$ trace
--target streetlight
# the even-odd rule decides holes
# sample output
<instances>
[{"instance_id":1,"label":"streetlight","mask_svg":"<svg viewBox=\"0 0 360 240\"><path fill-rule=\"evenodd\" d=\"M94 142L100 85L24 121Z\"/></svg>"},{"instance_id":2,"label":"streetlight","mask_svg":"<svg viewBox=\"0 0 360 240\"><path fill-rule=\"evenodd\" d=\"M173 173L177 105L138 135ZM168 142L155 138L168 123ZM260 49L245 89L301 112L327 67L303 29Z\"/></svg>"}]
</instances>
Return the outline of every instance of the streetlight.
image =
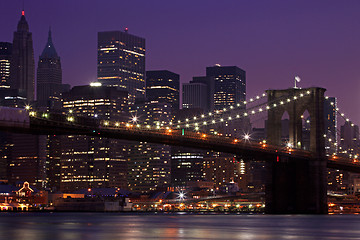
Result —
<instances>
[{"instance_id":1,"label":"streetlight","mask_svg":"<svg viewBox=\"0 0 360 240\"><path fill-rule=\"evenodd\" d=\"M244 136L244 140L248 140L246 141L250 140L250 135L249 134L245 134Z\"/></svg>"},{"instance_id":2,"label":"streetlight","mask_svg":"<svg viewBox=\"0 0 360 240\"><path fill-rule=\"evenodd\" d=\"M186 196L185 192L181 191L179 191L178 194L178 198L181 202L182 201L186 198Z\"/></svg>"}]
</instances>

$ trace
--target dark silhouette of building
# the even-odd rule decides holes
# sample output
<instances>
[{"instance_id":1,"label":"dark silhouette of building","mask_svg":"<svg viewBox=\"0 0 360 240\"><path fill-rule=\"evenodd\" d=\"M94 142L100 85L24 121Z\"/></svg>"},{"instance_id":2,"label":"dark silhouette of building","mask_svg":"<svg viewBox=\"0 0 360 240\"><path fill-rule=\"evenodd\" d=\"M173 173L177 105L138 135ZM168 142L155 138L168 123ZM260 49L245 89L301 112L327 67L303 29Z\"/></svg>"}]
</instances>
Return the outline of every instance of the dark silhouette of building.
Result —
<instances>
[{"instance_id":1,"label":"dark silhouette of building","mask_svg":"<svg viewBox=\"0 0 360 240\"><path fill-rule=\"evenodd\" d=\"M348 154L359 154L359 126L347 121L341 127L340 132L341 130L340 148L341 152Z\"/></svg>"},{"instance_id":2,"label":"dark silhouette of building","mask_svg":"<svg viewBox=\"0 0 360 240\"><path fill-rule=\"evenodd\" d=\"M180 96L179 98L180 87L179 83L180 77L178 74L165 70L158 71L146 71L146 97L149 101L153 101L153 100L170 104L173 110L179 109Z\"/></svg>"},{"instance_id":3,"label":"dark silhouette of building","mask_svg":"<svg viewBox=\"0 0 360 240\"><path fill-rule=\"evenodd\" d=\"M37 72L37 106L41 108L54 109L61 109L61 101L62 79L62 72L60 58L57 53L54 46L52 41L51 30L49 30L48 40L44 49L42 53L39 58Z\"/></svg>"},{"instance_id":4,"label":"dark silhouette of building","mask_svg":"<svg viewBox=\"0 0 360 240\"><path fill-rule=\"evenodd\" d=\"M212 111L214 108L214 90L215 84L214 77L208 77L205 76L201 77L193 77L193 80L188 83L183 84L183 108L199 108L205 111Z\"/></svg>"},{"instance_id":5,"label":"dark silhouette of building","mask_svg":"<svg viewBox=\"0 0 360 240\"><path fill-rule=\"evenodd\" d=\"M144 98L145 94L145 40L146 39L129 34L125 28L125 32L118 31L98 32L98 68L97 72L98 76L98 81L107 86L115 86L120 88L129 92L130 102L134 103L136 98Z\"/></svg>"},{"instance_id":6,"label":"dark silhouette of building","mask_svg":"<svg viewBox=\"0 0 360 240\"><path fill-rule=\"evenodd\" d=\"M337 151L337 114L336 110L337 102L335 97L326 97L324 101L324 117L325 133L327 140L332 139L329 141L325 141L325 143L326 153L330 155L335 152Z\"/></svg>"},{"instance_id":7,"label":"dark silhouette of building","mask_svg":"<svg viewBox=\"0 0 360 240\"><path fill-rule=\"evenodd\" d=\"M0 88L9 88L10 70L10 66L12 51L12 44L8 42L0 42Z\"/></svg>"},{"instance_id":8,"label":"dark silhouette of building","mask_svg":"<svg viewBox=\"0 0 360 240\"><path fill-rule=\"evenodd\" d=\"M24 92L26 96L28 102L32 102L34 100L35 88L35 66L33 44L32 38L32 34L29 30L29 26L26 20L24 11L22 11L22 15L17 27L17 31L14 33L12 54L10 72L10 87L14 89L18 89L20 93Z\"/></svg>"}]
</instances>

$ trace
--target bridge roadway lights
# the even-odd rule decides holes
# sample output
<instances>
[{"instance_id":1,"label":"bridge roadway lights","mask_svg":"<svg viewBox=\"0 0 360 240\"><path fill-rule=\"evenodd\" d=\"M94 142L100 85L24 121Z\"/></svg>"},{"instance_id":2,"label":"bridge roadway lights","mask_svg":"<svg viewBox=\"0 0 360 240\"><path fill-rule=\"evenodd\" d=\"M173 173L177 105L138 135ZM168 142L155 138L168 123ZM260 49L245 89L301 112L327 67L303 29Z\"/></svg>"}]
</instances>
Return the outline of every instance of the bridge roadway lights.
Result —
<instances>
[{"instance_id":1,"label":"bridge roadway lights","mask_svg":"<svg viewBox=\"0 0 360 240\"><path fill-rule=\"evenodd\" d=\"M304 97L275 108L268 109L267 135L269 144L276 145L281 145L281 118L286 111L289 115L289 141L293 143L301 143L295 147L302 148L303 144L302 139L302 121L301 117L306 110L308 111L311 119L310 126L310 149L314 157L310 158L303 158L291 156L287 157L283 157L279 156L275 159L269 159L268 163L268 185L266 188L266 212L274 214L327 214L327 190L326 167L327 161L325 155L325 141L323 134L325 129L324 124L324 97L325 89L316 87L304 89L293 88L284 90L267 90L268 102L272 102L280 98L287 98L304 93Z\"/></svg>"}]
</instances>

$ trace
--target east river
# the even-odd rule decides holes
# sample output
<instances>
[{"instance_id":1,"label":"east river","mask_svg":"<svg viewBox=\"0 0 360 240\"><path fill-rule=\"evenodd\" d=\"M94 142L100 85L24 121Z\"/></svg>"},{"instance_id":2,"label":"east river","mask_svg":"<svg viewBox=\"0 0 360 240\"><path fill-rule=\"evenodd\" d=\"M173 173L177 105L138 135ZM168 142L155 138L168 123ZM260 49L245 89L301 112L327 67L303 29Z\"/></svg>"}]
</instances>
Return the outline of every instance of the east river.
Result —
<instances>
[{"instance_id":1,"label":"east river","mask_svg":"<svg viewBox=\"0 0 360 240\"><path fill-rule=\"evenodd\" d=\"M88 240L144 239L241 239L360 239L360 215L264 215L260 214L256 215L196 214L183 214L179 213L167 214L135 214L113 213L38 213L34 212L20 213L4 213L0 214L0 239L11 240Z\"/></svg>"}]
</instances>

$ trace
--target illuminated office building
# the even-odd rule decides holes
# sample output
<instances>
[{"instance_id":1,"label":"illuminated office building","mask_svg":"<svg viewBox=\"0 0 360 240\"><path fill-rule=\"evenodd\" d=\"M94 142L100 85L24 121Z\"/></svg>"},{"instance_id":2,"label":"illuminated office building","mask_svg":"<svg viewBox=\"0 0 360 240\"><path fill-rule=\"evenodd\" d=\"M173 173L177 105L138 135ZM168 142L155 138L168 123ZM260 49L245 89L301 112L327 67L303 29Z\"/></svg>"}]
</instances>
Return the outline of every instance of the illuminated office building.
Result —
<instances>
[{"instance_id":1,"label":"illuminated office building","mask_svg":"<svg viewBox=\"0 0 360 240\"><path fill-rule=\"evenodd\" d=\"M130 146L128 165L128 172L129 190L135 192L142 193L146 193L151 192L156 190L165 189L170 183L170 146L165 145L155 144L144 142L140 142Z\"/></svg>"},{"instance_id":2,"label":"illuminated office building","mask_svg":"<svg viewBox=\"0 0 360 240\"><path fill-rule=\"evenodd\" d=\"M204 163L203 168L204 178L208 181L213 182L215 187L219 189L224 186L228 183L233 182L237 183L243 190L247 189L247 167L243 160L237 160L233 155L229 154L214 152L208 152L204 157Z\"/></svg>"},{"instance_id":3,"label":"illuminated office building","mask_svg":"<svg viewBox=\"0 0 360 240\"><path fill-rule=\"evenodd\" d=\"M12 44L7 42L0 42L0 88L9 88L10 70L10 64L12 52Z\"/></svg>"},{"instance_id":4,"label":"illuminated office building","mask_svg":"<svg viewBox=\"0 0 360 240\"><path fill-rule=\"evenodd\" d=\"M163 189L170 184L170 173L171 169L170 160L170 153L171 149L169 145L156 144L144 142L140 142L131 145L129 149L128 160L128 172L129 190L134 192L145 193L157 190ZM171 113L172 109L169 103L154 101L143 101L131 106L131 115L134 123L139 122L143 124L148 124L152 126L166 122L169 122L172 117Z\"/></svg>"},{"instance_id":5,"label":"illuminated office building","mask_svg":"<svg viewBox=\"0 0 360 240\"><path fill-rule=\"evenodd\" d=\"M22 15L17 27L17 31L14 33L12 54L10 70L10 87L14 89L18 89L20 94L25 93L28 103L34 101L35 89L35 70L34 51L33 47L32 34L29 30L29 26L26 20L24 11L22 11Z\"/></svg>"},{"instance_id":6,"label":"illuminated office building","mask_svg":"<svg viewBox=\"0 0 360 240\"><path fill-rule=\"evenodd\" d=\"M179 83L180 77L178 74L165 70L158 71L146 71L146 96L147 100L151 101L155 101L167 103L171 105L172 109L179 109L180 95L179 97L180 87Z\"/></svg>"},{"instance_id":7,"label":"illuminated office building","mask_svg":"<svg viewBox=\"0 0 360 240\"><path fill-rule=\"evenodd\" d=\"M69 192L86 188L112 187L127 188L127 160L125 156L128 150L120 140L91 136L71 135L69 136L64 136L61 142L60 175L60 187L61 191ZM92 86L78 86L74 87L67 93L63 93L63 106L66 112L75 116L83 116L101 119L108 119L121 121L128 119L127 115L128 107L128 92L119 90L115 87L110 87L94 85ZM54 164L57 164L55 160Z\"/></svg>"},{"instance_id":8,"label":"illuminated office building","mask_svg":"<svg viewBox=\"0 0 360 240\"><path fill-rule=\"evenodd\" d=\"M98 81L107 86L115 86L120 88L129 92L130 103L134 103L136 98L145 98L145 40L146 39L129 34L126 28L125 32L119 31L98 32L98 67L97 69Z\"/></svg>"},{"instance_id":9,"label":"illuminated office building","mask_svg":"<svg viewBox=\"0 0 360 240\"><path fill-rule=\"evenodd\" d=\"M0 140L1 144L0 151L0 161L3 166L7 166L3 169L3 175L5 171L7 180L11 184L15 184L26 181L30 183L30 185L35 186L39 189L45 186L46 172L45 166L46 156L46 137L37 135L23 134L0 132Z\"/></svg>"},{"instance_id":10,"label":"illuminated office building","mask_svg":"<svg viewBox=\"0 0 360 240\"><path fill-rule=\"evenodd\" d=\"M246 75L245 71L235 66L215 66L211 67L206 67L206 77L214 77L215 84L214 85L214 93L213 97L214 105L215 109L222 109L227 107L232 106L242 101L245 101L246 97Z\"/></svg>"},{"instance_id":11,"label":"illuminated office building","mask_svg":"<svg viewBox=\"0 0 360 240\"><path fill-rule=\"evenodd\" d=\"M52 40L51 31L49 30L48 40L44 49L42 53L39 58L37 72L37 103L38 107L50 109L61 109L61 101L62 79L62 72L60 58L57 53L53 44Z\"/></svg>"}]
</instances>

